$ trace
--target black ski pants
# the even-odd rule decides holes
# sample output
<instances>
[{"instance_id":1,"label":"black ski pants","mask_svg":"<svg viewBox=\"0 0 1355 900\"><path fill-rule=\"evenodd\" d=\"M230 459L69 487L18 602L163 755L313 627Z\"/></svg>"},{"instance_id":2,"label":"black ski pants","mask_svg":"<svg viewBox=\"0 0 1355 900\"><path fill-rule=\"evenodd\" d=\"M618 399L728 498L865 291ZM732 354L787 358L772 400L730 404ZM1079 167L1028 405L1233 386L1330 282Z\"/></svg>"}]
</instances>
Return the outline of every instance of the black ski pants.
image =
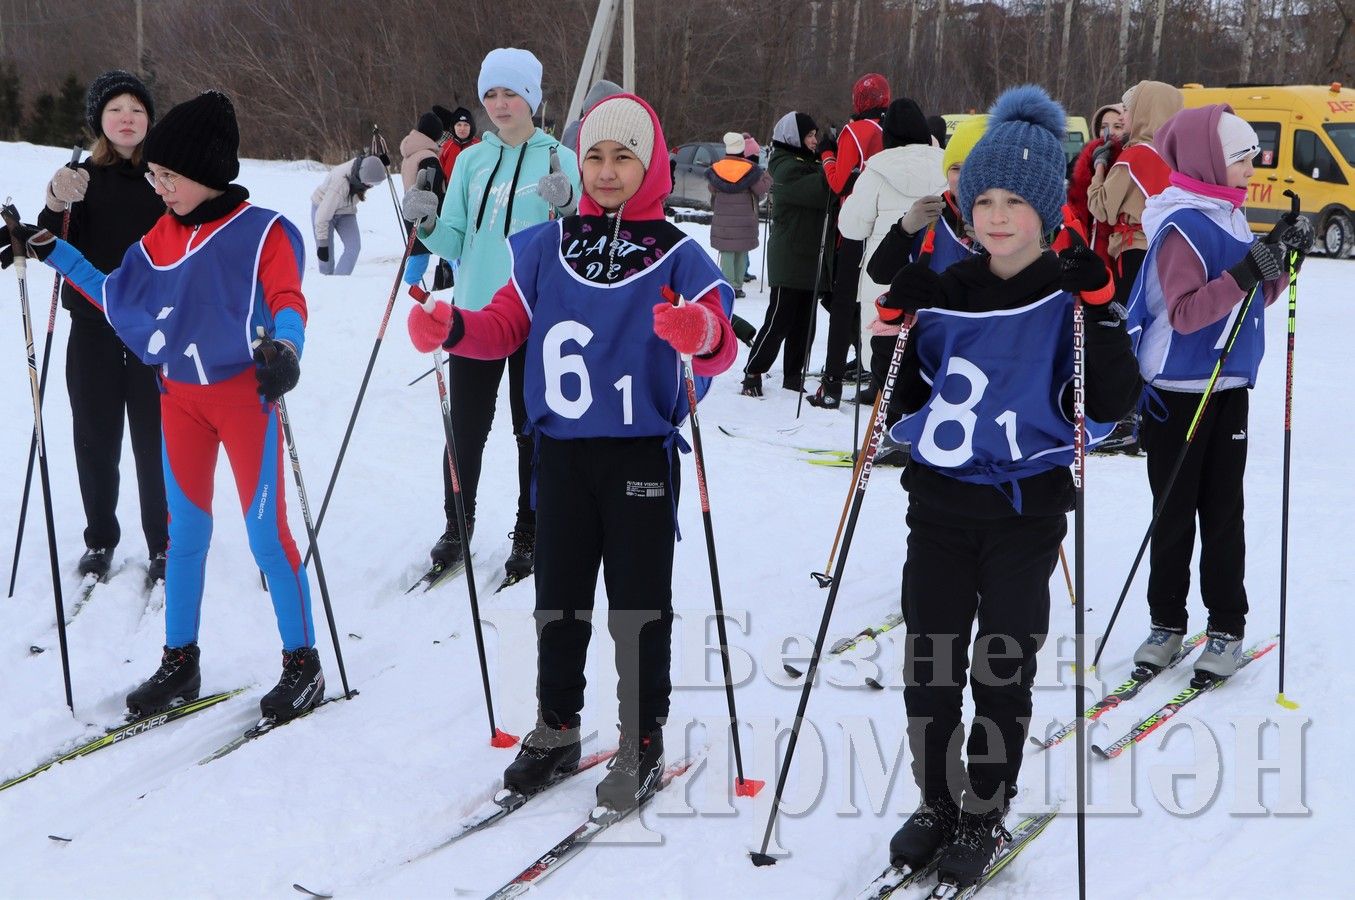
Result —
<instances>
[{"instance_id":1,"label":"black ski pants","mask_svg":"<svg viewBox=\"0 0 1355 900\"><path fill-rule=\"evenodd\" d=\"M1200 590L1208 615L1208 627L1242 636L1249 605L1245 589L1244 477L1246 464L1249 392L1242 387L1214 392L1154 530L1151 544L1148 598L1152 623L1184 632L1187 625L1187 602L1197 517L1201 537ZM1158 389L1166 414L1165 421L1146 411L1141 424L1141 443L1147 454L1147 470L1155 508L1166 491L1166 484L1202 395Z\"/></svg>"},{"instance_id":2,"label":"black ski pants","mask_svg":"<svg viewBox=\"0 0 1355 900\"><path fill-rule=\"evenodd\" d=\"M783 386L798 390L802 385L802 377L815 319L812 291L786 287L774 286L764 321L753 342L744 372L749 375L763 375L768 371L780 351L783 361Z\"/></svg>"},{"instance_id":3,"label":"black ski pants","mask_svg":"<svg viewBox=\"0 0 1355 900\"><path fill-rule=\"evenodd\" d=\"M901 606L907 627L904 694L913 774L925 798L945 794L976 812L986 804L1004 805L1015 794L1031 712L1037 653L1047 635L1049 615L1049 582L1067 526L1065 516L1020 516L974 523L974 527L958 527L921 517L914 502L908 512L909 538ZM976 713L966 744L968 787L960 747L966 741L961 704L967 674Z\"/></svg>"},{"instance_id":4,"label":"black ski pants","mask_svg":"<svg viewBox=\"0 0 1355 900\"><path fill-rule=\"evenodd\" d=\"M468 519L475 518L477 493L486 441L494 419L497 398L506 360L480 360L451 356L449 360L448 390L453 434L456 442L458 473ZM521 432L527 420L523 392L526 345L506 359L509 376L509 397L512 426L516 437L519 490L517 507L518 523L529 524L533 521L531 493L532 440ZM449 529L454 530L456 519L454 496L445 448L438 458L444 482L444 506Z\"/></svg>"},{"instance_id":5,"label":"black ski pants","mask_svg":"<svg viewBox=\"0 0 1355 900\"><path fill-rule=\"evenodd\" d=\"M128 350L109 325L95 319L72 317L66 362L67 390L71 404L76 467L86 519L84 542L89 548L118 546L122 536L116 513L120 487L120 463L125 420L129 427L138 487L142 527L151 556L165 551L168 544L168 518L161 448L160 391L155 368L144 364Z\"/></svg>"},{"instance_id":6,"label":"black ski pants","mask_svg":"<svg viewBox=\"0 0 1355 900\"><path fill-rule=\"evenodd\" d=\"M843 379L849 348L858 346L860 333L860 306L857 298L864 246L864 242L844 238L838 243L834 273L834 283L829 308L829 322L824 370L825 376Z\"/></svg>"},{"instance_id":7,"label":"black ski pants","mask_svg":"<svg viewBox=\"0 0 1355 900\"><path fill-rule=\"evenodd\" d=\"M620 726L628 733L652 731L668 717L671 690L672 574L680 467L676 451L661 438L603 438L556 440L542 435L540 439L537 475L536 612L538 643L538 700L542 712L551 711L563 721L580 712L584 706L585 667L599 567L603 572L608 604L608 627L615 644Z\"/></svg>"}]
</instances>

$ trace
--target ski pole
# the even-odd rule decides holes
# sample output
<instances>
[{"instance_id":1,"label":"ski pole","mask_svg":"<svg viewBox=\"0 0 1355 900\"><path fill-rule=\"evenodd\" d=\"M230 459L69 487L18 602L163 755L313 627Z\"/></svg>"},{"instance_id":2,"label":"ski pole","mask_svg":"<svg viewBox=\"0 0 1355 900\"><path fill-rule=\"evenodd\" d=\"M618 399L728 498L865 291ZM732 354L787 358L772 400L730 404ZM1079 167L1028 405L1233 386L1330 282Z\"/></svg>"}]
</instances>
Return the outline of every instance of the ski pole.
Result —
<instances>
[{"instance_id":1,"label":"ski pole","mask_svg":"<svg viewBox=\"0 0 1355 900\"><path fill-rule=\"evenodd\" d=\"M765 785L765 781L746 779L744 774L737 716L729 657L725 616L705 470L703 447L697 408L697 399L691 354L680 354L687 397L696 475L706 541L719 645L737 774L735 792L737 796L754 797ZM686 301L669 286L664 284L662 291L664 298L675 307L684 305Z\"/></svg>"},{"instance_id":2,"label":"ski pole","mask_svg":"<svg viewBox=\"0 0 1355 900\"><path fill-rule=\"evenodd\" d=\"M1288 254L1288 271L1289 277L1287 323L1287 345L1282 483L1282 508L1279 607L1278 684L1276 702L1286 709L1296 709L1299 705L1285 696L1284 688L1287 604L1289 526L1293 384L1298 266L1300 254L1292 248ZM1298 211L1298 200L1293 191L1285 190L1284 194L1291 197L1291 211Z\"/></svg>"},{"instance_id":3,"label":"ski pole","mask_svg":"<svg viewBox=\"0 0 1355 900\"><path fill-rule=\"evenodd\" d=\"M1259 284L1241 302L1236 319L1204 390L1186 433L1185 441L1175 460L1136 555L1093 659L1091 669L1095 670L1149 543L1198 429L1218 378L1234 344L1246 320L1251 304L1259 289Z\"/></svg>"},{"instance_id":4,"label":"ski pole","mask_svg":"<svg viewBox=\"0 0 1355 900\"><path fill-rule=\"evenodd\" d=\"M11 572L7 597L13 597L25 526L37 446L36 431L31 439L21 500ZM63 281L62 275L57 274L53 284L39 382L39 403L44 399L59 296ZM67 203L63 212L61 239L68 239L71 215L71 204ZM72 157L67 167L73 170L77 167L82 150L78 144L73 147Z\"/></svg>"},{"instance_id":5,"label":"ski pole","mask_svg":"<svg viewBox=\"0 0 1355 900\"><path fill-rule=\"evenodd\" d=\"M1073 580L1063 546L1061 545L1059 551L1061 565L1070 599L1071 605L1076 605L1076 594L1074 587Z\"/></svg>"},{"instance_id":6,"label":"ski pole","mask_svg":"<svg viewBox=\"0 0 1355 900\"><path fill-rule=\"evenodd\" d=\"M389 159L389 149L387 143L378 126L373 123L372 132L372 146L373 154L385 160ZM402 230L408 227L412 235L416 229L406 223L403 216L392 178L388 171L387 182L397 220L398 227Z\"/></svg>"},{"instance_id":7,"label":"ski pole","mask_svg":"<svg viewBox=\"0 0 1355 900\"><path fill-rule=\"evenodd\" d=\"M280 397L277 404L304 521L315 560L315 571L339 671L345 699L350 699L354 692L349 687L340 644L322 563L316 542L316 534L310 511L300 463L285 399Z\"/></svg>"},{"instance_id":8,"label":"ski pole","mask_svg":"<svg viewBox=\"0 0 1355 900\"><path fill-rule=\"evenodd\" d=\"M34 431L47 534L53 593L66 701L68 708L74 713L63 597L51 497L51 489L42 418L42 408L26 276L27 249L20 235L21 219L8 197L0 215L9 228L15 273L17 279L24 333L27 351L27 360L34 419Z\"/></svg>"},{"instance_id":9,"label":"ski pole","mask_svg":"<svg viewBox=\"0 0 1355 900\"><path fill-rule=\"evenodd\" d=\"M423 380L425 378L435 373L436 367L433 367L418 376L407 384L407 387L412 386Z\"/></svg>"},{"instance_id":10,"label":"ski pole","mask_svg":"<svg viewBox=\"0 0 1355 900\"><path fill-rule=\"evenodd\" d=\"M838 559L820 623L794 720L779 774L772 805L760 850L749 855L756 866L775 865L776 859L767 853L793 756L820 660L851 542L871 473L874 458L883 439L885 419L877 416L862 458L862 463L855 479L855 486L843 541L842 551ZM913 322L911 316L905 316L895 344L880 397L880 408L887 409Z\"/></svg>"},{"instance_id":11,"label":"ski pole","mask_svg":"<svg viewBox=\"0 0 1355 900\"><path fill-rule=\"evenodd\" d=\"M314 530L317 535L323 523L354 428L394 306L408 261L416 238L417 229L412 228L408 237L389 298L369 358L335 463L326 488L315 524ZM303 561L303 566L309 563L314 547L313 538Z\"/></svg>"},{"instance_id":12,"label":"ski pole","mask_svg":"<svg viewBox=\"0 0 1355 900\"><path fill-rule=\"evenodd\" d=\"M848 493L844 499L844 503L827 562L822 572L812 572L811 576L818 584L820 588L829 588L834 582L833 576L829 574L833 568L833 564L855 492L855 485L864 461L864 454L857 454L854 459L853 474ZM881 392L877 394L867 426L867 434L873 434L881 405Z\"/></svg>"},{"instance_id":13,"label":"ski pole","mask_svg":"<svg viewBox=\"0 0 1355 900\"><path fill-rule=\"evenodd\" d=\"M1085 481L1086 477L1085 354L1085 313L1081 295L1073 293L1073 369L1074 453L1073 476L1075 491L1074 526L1075 564L1074 614L1075 624L1074 700L1076 709L1076 822L1079 898L1086 899L1086 722L1083 712L1085 685L1085 606L1075 600L1085 596ZM1066 569L1066 558L1060 544L1060 555Z\"/></svg>"},{"instance_id":14,"label":"ski pole","mask_svg":"<svg viewBox=\"0 0 1355 900\"><path fill-rule=\"evenodd\" d=\"M502 730L496 724L474 574L465 502L460 482L455 439L451 417L450 403L446 380L443 373L445 358L440 348L434 351L434 371L446 442L448 467L453 493L458 528L462 539L466 583L491 736L491 747L506 748L518 743L518 737ZM409 293L431 314L435 302L427 291L416 285L411 285Z\"/></svg>"},{"instance_id":15,"label":"ski pole","mask_svg":"<svg viewBox=\"0 0 1355 900\"><path fill-rule=\"evenodd\" d=\"M807 330L805 351L802 365L799 395L797 399L796 418L800 417L805 393L804 382L808 376L809 363L815 329L814 324L817 315L815 309L817 303L822 274L825 250L832 210L832 197L830 196L825 208L815 274L814 288L810 299L809 326Z\"/></svg>"}]
</instances>

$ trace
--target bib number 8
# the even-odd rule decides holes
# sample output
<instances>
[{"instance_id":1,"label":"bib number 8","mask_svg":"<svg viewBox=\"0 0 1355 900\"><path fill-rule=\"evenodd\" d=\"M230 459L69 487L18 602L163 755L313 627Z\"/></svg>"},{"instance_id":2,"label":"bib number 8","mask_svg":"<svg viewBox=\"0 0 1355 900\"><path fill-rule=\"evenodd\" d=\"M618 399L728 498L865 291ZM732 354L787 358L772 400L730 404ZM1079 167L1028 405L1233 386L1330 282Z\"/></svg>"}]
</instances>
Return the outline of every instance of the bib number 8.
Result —
<instances>
[{"instance_id":1,"label":"bib number 8","mask_svg":"<svg viewBox=\"0 0 1355 900\"><path fill-rule=\"evenodd\" d=\"M939 394L933 399L920 441L920 448L923 458L936 465L951 468L958 468L969 462L973 456L973 440L978 418L974 410L981 400L990 382L985 373L976 365L963 357L951 356L944 377L958 376L965 379L969 387L967 394L960 402L950 402ZM1020 460L1022 455L1016 439L1017 417L1014 410L1006 410L994 420L1003 428L1012 460ZM936 442L936 432L946 422L957 422L962 430L962 438L958 445L949 449L943 448Z\"/></svg>"},{"instance_id":2,"label":"bib number 8","mask_svg":"<svg viewBox=\"0 0 1355 900\"><path fill-rule=\"evenodd\" d=\"M582 418L593 405L593 397L590 376L582 353L565 353L565 343L573 342L581 349L587 347L594 335L591 329L577 321L565 320L551 327L544 338L542 349L545 380L545 400L548 407L562 417L575 420ZM613 385L621 396L623 425L631 425L633 420L631 375L624 375ZM564 380L570 374L579 381L578 394L572 399L564 395Z\"/></svg>"}]
</instances>

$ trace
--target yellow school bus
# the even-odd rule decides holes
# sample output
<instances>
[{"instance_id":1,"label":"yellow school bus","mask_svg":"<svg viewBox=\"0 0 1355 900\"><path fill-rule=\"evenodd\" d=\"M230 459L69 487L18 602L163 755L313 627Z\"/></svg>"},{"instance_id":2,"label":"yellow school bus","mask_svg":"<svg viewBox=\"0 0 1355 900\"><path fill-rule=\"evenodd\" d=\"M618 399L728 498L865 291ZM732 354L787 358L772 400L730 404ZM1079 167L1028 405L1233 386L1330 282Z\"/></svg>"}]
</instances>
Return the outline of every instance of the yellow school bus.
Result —
<instances>
[{"instance_id":1,"label":"yellow school bus","mask_svg":"<svg viewBox=\"0 0 1355 900\"><path fill-rule=\"evenodd\" d=\"M1329 256L1346 257L1355 243L1355 121L1355 91L1334 82L1329 85L1252 86L1206 88L1198 84L1185 84L1182 89L1187 108L1226 102L1257 131L1260 149L1249 189L1246 213L1253 232L1267 232L1280 215L1290 209L1290 200L1282 194L1288 188L1300 196L1302 213L1311 219L1317 234L1317 247Z\"/></svg>"}]
</instances>

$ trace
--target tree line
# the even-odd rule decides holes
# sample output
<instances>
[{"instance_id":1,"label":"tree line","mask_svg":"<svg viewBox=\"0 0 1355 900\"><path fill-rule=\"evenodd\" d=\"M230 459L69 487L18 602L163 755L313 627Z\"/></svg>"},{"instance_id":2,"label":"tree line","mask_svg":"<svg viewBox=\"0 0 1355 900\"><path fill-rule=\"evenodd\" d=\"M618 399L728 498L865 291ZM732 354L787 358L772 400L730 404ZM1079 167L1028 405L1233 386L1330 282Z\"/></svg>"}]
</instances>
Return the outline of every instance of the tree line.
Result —
<instances>
[{"instance_id":1,"label":"tree line","mask_svg":"<svg viewBox=\"0 0 1355 900\"><path fill-rule=\"evenodd\" d=\"M850 113L850 84L865 71L884 73L898 95L913 96L930 114L984 109L1005 86L1026 81L1040 82L1074 114L1086 115L1144 77L1175 83L1355 83L1355 0L804 0L636 0L637 90L657 108L671 145L690 140L716 140L727 130L747 130L764 141L777 117L793 108L810 113L822 124L840 125ZM393 147L432 103L478 109L475 83L481 57L494 46L526 46L544 63L545 126L560 132L597 5L596 0L305 0L0 0L0 137L66 146L84 129L83 89L93 75L114 66L137 72L149 83L160 111L211 86L235 98L245 156L340 160L365 144L373 123L381 127ZM621 59L619 29L610 56L616 81Z\"/></svg>"}]
</instances>

